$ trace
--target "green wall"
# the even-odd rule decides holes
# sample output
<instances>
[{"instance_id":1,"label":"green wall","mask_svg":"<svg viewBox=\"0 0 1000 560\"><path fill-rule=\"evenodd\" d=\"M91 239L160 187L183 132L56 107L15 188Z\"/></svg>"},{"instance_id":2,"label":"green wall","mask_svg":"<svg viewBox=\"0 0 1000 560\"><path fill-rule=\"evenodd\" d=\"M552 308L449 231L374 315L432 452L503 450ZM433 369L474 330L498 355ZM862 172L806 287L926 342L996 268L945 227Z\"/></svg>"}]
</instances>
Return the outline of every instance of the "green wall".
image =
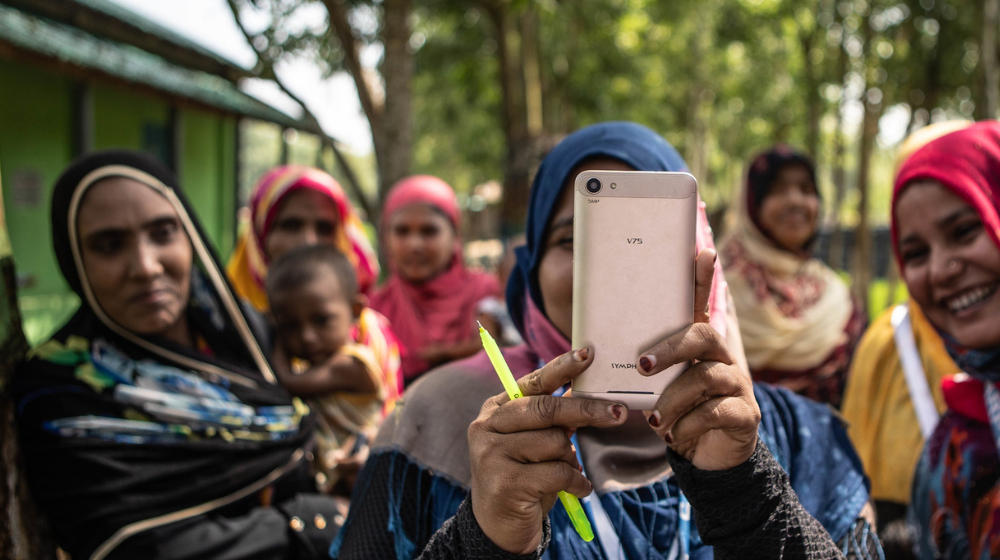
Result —
<instances>
[{"instance_id":1,"label":"green wall","mask_svg":"<svg viewBox=\"0 0 1000 560\"><path fill-rule=\"evenodd\" d=\"M41 71L29 66L0 60L0 115L0 156L5 213L19 279L20 302L25 321L25 330L30 340L35 341L48 334L70 314L78 301L64 281L53 254L49 222L49 209L51 188L62 169L72 160L72 99L74 84L70 79ZM27 192L16 192L25 176L38 176L39 192L34 196Z\"/></svg>"},{"instance_id":2,"label":"green wall","mask_svg":"<svg viewBox=\"0 0 1000 560\"><path fill-rule=\"evenodd\" d=\"M26 334L33 345L46 340L78 307L78 299L69 289L59 271L51 245L49 211L52 187L59 174L73 160L73 100L77 81L27 65L0 59L0 158L6 219L21 285L19 299ZM234 245L236 180L235 167L237 126L235 117L184 107L180 111L182 141L181 180L197 214L224 262ZM93 149L123 148L146 151L165 160L170 152L170 104L162 98L107 84L93 84ZM29 184L42 187L37 192L17 186ZM28 182L23 177L36 177Z\"/></svg>"},{"instance_id":3,"label":"green wall","mask_svg":"<svg viewBox=\"0 0 1000 560\"><path fill-rule=\"evenodd\" d=\"M233 247L236 205L235 152L236 118L192 109L184 109L181 118L184 150L181 159L181 184L197 215L224 263Z\"/></svg>"},{"instance_id":4,"label":"green wall","mask_svg":"<svg viewBox=\"0 0 1000 560\"><path fill-rule=\"evenodd\" d=\"M169 106L165 101L126 90L119 90L103 84L95 84L92 89L93 99L94 131L93 146L95 150L118 148L134 149L146 151L162 159L166 159L169 155L167 151L169 119Z\"/></svg>"}]
</instances>

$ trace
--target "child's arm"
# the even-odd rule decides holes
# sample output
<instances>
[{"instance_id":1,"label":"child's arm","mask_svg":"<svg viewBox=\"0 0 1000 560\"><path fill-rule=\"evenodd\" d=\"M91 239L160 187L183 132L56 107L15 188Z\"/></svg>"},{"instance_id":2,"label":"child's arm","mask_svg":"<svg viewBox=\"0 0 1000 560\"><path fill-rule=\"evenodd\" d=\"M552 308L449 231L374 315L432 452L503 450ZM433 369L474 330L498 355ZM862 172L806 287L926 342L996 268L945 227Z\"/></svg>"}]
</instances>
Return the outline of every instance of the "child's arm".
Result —
<instances>
[{"instance_id":1,"label":"child's arm","mask_svg":"<svg viewBox=\"0 0 1000 560\"><path fill-rule=\"evenodd\" d=\"M336 354L325 363L314 365L298 375L292 372L290 361L282 346L278 343L274 353L275 371L282 384L292 395L305 398L324 395L332 392L375 393L379 389L373 376L366 366L358 359L350 355Z\"/></svg>"},{"instance_id":2,"label":"child's arm","mask_svg":"<svg viewBox=\"0 0 1000 560\"><path fill-rule=\"evenodd\" d=\"M477 338L471 338L463 342L430 345L418 352L419 356L435 366L473 356L482 350L482 342ZM493 316L481 313L476 317L486 330L495 338L500 338L500 326Z\"/></svg>"}]
</instances>

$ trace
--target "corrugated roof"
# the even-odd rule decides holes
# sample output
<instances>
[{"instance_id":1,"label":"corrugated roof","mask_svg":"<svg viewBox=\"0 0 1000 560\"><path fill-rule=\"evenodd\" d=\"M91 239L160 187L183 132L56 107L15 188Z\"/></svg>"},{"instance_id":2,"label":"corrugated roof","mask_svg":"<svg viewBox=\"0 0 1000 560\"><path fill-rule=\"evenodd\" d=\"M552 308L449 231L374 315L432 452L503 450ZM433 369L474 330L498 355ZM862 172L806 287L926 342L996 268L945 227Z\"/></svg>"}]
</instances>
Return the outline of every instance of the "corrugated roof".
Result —
<instances>
[{"instance_id":1,"label":"corrugated roof","mask_svg":"<svg viewBox=\"0 0 1000 560\"><path fill-rule=\"evenodd\" d=\"M219 63L241 70L249 74L249 70L215 52L188 38L108 0L71 0L76 3L98 11L135 27L146 33L159 37L174 44L196 52Z\"/></svg>"},{"instance_id":2,"label":"corrugated roof","mask_svg":"<svg viewBox=\"0 0 1000 560\"><path fill-rule=\"evenodd\" d=\"M221 110L273 122L284 126L310 130L314 128L308 123L290 116L240 91L235 84L221 77L179 66L139 48L98 37L77 28L32 15L17 9L0 4L0 43L9 43L15 48L33 53L91 71L95 71L133 83L143 85L177 96L190 99Z\"/></svg>"}]
</instances>

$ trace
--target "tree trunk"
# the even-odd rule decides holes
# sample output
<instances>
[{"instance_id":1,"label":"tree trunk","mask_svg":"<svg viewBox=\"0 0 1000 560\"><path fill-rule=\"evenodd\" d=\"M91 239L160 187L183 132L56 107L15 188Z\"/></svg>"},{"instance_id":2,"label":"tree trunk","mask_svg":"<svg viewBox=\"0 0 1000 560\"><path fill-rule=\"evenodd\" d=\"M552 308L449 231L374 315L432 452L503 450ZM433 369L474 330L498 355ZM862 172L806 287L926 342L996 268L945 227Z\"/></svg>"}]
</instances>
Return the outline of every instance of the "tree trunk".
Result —
<instances>
[{"instance_id":1,"label":"tree trunk","mask_svg":"<svg viewBox=\"0 0 1000 560\"><path fill-rule=\"evenodd\" d=\"M689 95L686 120L687 121L688 139L685 143L685 159L692 174L699 182L703 191L709 186L707 149L709 132L709 127L706 116L705 103L706 95L710 93L708 85L709 81L704 64L696 64L694 68L694 75ZM703 60L712 46L713 34L707 30L714 29L714 22L706 13L706 20L702 25L706 31L699 34L691 46L691 60ZM701 198L705 198L704 192Z\"/></svg>"},{"instance_id":2,"label":"tree trunk","mask_svg":"<svg viewBox=\"0 0 1000 560\"><path fill-rule=\"evenodd\" d=\"M384 28L383 34L384 56L381 72L385 86L384 110L380 133L383 149L381 154L377 154L380 177L380 202L385 199L384 195L393 184L410 174L413 138L413 122L411 92L411 85L413 73L413 58L409 43L411 34L410 29L411 0L383 0Z\"/></svg>"},{"instance_id":3,"label":"tree trunk","mask_svg":"<svg viewBox=\"0 0 1000 560\"><path fill-rule=\"evenodd\" d=\"M811 52L817 40L817 27L814 23L814 29L807 33L800 31L800 44L804 61L804 67L807 111L806 120L807 124L805 148L814 161L818 161L819 156L820 128L820 121L822 114L822 100L819 90L819 73L811 58Z\"/></svg>"},{"instance_id":4,"label":"tree trunk","mask_svg":"<svg viewBox=\"0 0 1000 560\"><path fill-rule=\"evenodd\" d=\"M543 105L543 96L538 15L529 5L520 16L521 58L524 77L526 122L527 132L530 138L539 138L544 132Z\"/></svg>"},{"instance_id":5,"label":"tree trunk","mask_svg":"<svg viewBox=\"0 0 1000 560\"><path fill-rule=\"evenodd\" d=\"M358 92L360 102L372 131L373 143L379 174L379 206L381 206L385 193L395 182L409 174L411 165L413 136L411 86L413 71L413 57L409 46L410 28L411 0L383 0L383 28L382 39L384 51L381 73L384 81L384 90L381 97L366 75L360 60L360 50L348 17L350 6L346 0L323 0L330 18L330 28L339 41L344 58L344 66L352 77ZM372 218L377 219L377 213L373 213Z\"/></svg>"},{"instance_id":6,"label":"tree trunk","mask_svg":"<svg viewBox=\"0 0 1000 560\"><path fill-rule=\"evenodd\" d=\"M844 242L841 222L842 208L846 192L845 155L844 139L842 130L845 99L842 92L837 108L837 115L834 133L834 149L832 171L832 179L834 186L834 197L831 216L833 230L831 236L829 256L829 262L832 267L840 269L844 260ZM848 57L842 43L838 48L837 75L843 80L841 91L846 91L847 85Z\"/></svg>"},{"instance_id":7,"label":"tree trunk","mask_svg":"<svg viewBox=\"0 0 1000 560\"><path fill-rule=\"evenodd\" d=\"M855 248L853 258L853 281L854 294L862 306L863 310L867 313L869 288L872 280L871 262L872 258L871 236L868 217L869 178L874 141L878 131L878 125L882 104L873 104L864 100L865 109L861 133L857 184L859 193L858 209L859 219L855 234Z\"/></svg>"},{"instance_id":8,"label":"tree trunk","mask_svg":"<svg viewBox=\"0 0 1000 560\"><path fill-rule=\"evenodd\" d=\"M15 271L3 215L2 192L0 187L0 560L47 560L55 558L55 549L45 521L34 506L25 481L23 464L20 460L18 441L14 424L14 404L10 399L6 388L11 380L14 371L28 351L28 345L22 333L20 316L17 304Z\"/></svg>"},{"instance_id":9,"label":"tree trunk","mask_svg":"<svg viewBox=\"0 0 1000 560\"><path fill-rule=\"evenodd\" d=\"M981 101L984 105L984 119L996 119L1000 108L1000 71L997 60L997 29L1000 24L1000 0L983 0L983 15L982 42L980 47L981 59L983 69L984 89Z\"/></svg>"},{"instance_id":10,"label":"tree trunk","mask_svg":"<svg viewBox=\"0 0 1000 560\"><path fill-rule=\"evenodd\" d=\"M486 9L493 22L496 37L503 107L503 127L507 151L503 169L504 177L504 189L501 216L503 227L502 235L507 237L523 231L529 199L532 145L527 125L525 91L521 36L517 31L513 15L509 11L506 3L498 2L487 4Z\"/></svg>"}]
</instances>

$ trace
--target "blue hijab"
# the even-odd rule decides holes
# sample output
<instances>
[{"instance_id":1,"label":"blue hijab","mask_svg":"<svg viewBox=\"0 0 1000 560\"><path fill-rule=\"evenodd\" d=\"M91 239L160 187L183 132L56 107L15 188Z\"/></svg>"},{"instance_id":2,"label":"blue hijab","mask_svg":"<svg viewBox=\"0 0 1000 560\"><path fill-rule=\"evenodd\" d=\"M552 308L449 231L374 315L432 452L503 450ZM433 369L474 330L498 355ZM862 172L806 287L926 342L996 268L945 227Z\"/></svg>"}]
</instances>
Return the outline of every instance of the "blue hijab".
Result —
<instances>
[{"instance_id":1,"label":"blue hijab","mask_svg":"<svg viewBox=\"0 0 1000 560\"><path fill-rule=\"evenodd\" d=\"M544 237L550 216L562 192L562 187L569 173L583 161L597 157L610 157L643 171L687 171L687 166L679 153L659 135L645 126L628 122L607 122L589 126L571 134L561 141L545 158L535 177L531 190L527 220L526 245L516 248L516 264L509 278L506 297L511 316L522 336L526 336L524 325L525 295L529 293L537 308L544 313L545 309L538 284L538 269L544 250Z\"/></svg>"}]
</instances>

